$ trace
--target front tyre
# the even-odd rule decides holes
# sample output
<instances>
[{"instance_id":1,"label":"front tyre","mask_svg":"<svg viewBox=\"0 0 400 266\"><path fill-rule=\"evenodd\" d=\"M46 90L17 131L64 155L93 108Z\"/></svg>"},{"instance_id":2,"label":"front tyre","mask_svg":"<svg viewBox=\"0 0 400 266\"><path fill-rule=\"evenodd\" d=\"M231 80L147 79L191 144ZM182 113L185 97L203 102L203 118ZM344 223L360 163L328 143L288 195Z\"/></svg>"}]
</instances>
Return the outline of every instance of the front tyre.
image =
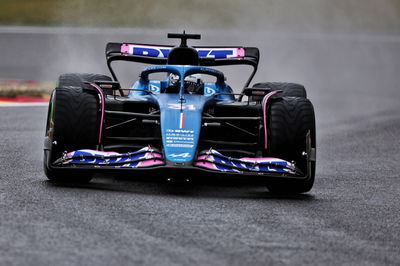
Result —
<instances>
[{"instance_id":1,"label":"front tyre","mask_svg":"<svg viewBox=\"0 0 400 266\"><path fill-rule=\"evenodd\" d=\"M84 90L83 87L75 87L70 86L66 87L58 87L53 92L50 101L46 130L44 164L44 170L47 177L51 180L60 181L89 182L93 176L87 175L80 171L66 171L51 167L53 162L61 157L64 152L69 152L80 149L96 149L99 139L99 124L100 120L98 96L94 91Z\"/></svg>"},{"instance_id":2,"label":"front tyre","mask_svg":"<svg viewBox=\"0 0 400 266\"><path fill-rule=\"evenodd\" d=\"M316 146L315 119L314 109L312 104L307 98L291 97L284 97L277 100L271 104L269 113L270 119L269 121L268 152L271 156L283 159L289 161L294 161L299 169L308 176L306 180L278 180L267 184L268 191L276 193L302 193L310 191L314 183L315 175L315 161L311 161L311 167L308 167L307 157L303 154L307 151L307 136L311 141L311 148L315 150Z\"/></svg>"}]
</instances>

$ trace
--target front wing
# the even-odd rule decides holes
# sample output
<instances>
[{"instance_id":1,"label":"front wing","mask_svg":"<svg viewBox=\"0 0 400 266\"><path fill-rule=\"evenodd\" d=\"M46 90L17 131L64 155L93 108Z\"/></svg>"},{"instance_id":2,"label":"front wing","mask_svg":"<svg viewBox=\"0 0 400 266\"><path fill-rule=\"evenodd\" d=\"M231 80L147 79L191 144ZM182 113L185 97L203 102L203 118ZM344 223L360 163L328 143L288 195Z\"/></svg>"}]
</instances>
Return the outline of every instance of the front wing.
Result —
<instances>
[{"instance_id":1,"label":"front wing","mask_svg":"<svg viewBox=\"0 0 400 266\"><path fill-rule=\"evenodd\" d=\"M165 159L162 153L150 146L148 146L134 152L126 153L108 152L93 150L79 150L66 153L60 158L53 163L53 168L57 169L94 170L98 171L105 170L113 171L114 170L157 170L166 169L173 170L176 174L180 170L187 172L201 171L212 172L218 174L244 175L247 176L267 176L279 178L306 179L306 175L292 163L278 158L269 157L267 158L252 158L248 157L242 158L236 158L228 157L215 150L212 149L198 153L194 161L189 165L180 165L172 164Z\"/></svg>"}]
</instances>

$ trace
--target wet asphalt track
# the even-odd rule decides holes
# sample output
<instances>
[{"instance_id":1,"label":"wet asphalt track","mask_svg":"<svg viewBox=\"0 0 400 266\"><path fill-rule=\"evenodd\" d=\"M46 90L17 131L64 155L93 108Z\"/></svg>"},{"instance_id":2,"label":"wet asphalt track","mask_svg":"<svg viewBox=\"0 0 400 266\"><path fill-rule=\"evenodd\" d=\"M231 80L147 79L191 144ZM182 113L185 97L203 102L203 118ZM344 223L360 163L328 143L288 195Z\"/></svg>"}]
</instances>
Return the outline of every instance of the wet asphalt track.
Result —
<instances>
[{"instance_id":1,"label":"wet asphalt track","mask_svg":"<svg viewBox=\"0 0 400 266\"><path fill-rule=\"evenodd\" d=\"M307 86L317 114L318 153L317 178L313 189L309 194L294 196L278 196L269 194L263 187L240 182L216 181L211 180L187 184L173 184L130 178L107 178L99 176L87 185L58 185L47 181L42 171L41 161L46 107L0 107L0 265L266 265L271 264L400 265L400 165L400 85L400 36L293 34L250 32L244 36L235 36L233 32L208 32L201 44L242 44L259 46L263 55L256 81L271 80L298 81ZM103 55L104 41L130 40L164 44L164 33L156 31L146 34L142 29L129 34L106 32L56 35L39 30L33 34L6 33L7 29L2 29L0 36L1 54L0 77L55 79L58 72L85 71L105 72ZM71 45L65 46L66 41L80 47L83 52L79 55Z\"/></svg>"}]
</instances>

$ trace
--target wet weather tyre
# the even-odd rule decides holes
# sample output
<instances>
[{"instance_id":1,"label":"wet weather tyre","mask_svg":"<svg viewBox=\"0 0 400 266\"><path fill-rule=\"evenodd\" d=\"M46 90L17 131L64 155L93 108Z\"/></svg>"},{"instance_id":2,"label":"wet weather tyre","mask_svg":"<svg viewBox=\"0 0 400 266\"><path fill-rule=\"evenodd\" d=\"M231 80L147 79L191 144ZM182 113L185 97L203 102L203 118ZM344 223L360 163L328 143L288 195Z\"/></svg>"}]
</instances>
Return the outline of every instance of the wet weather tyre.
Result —
<instances>
[{"instance_id":1,"label":"wet weather tyre","mask_svg":"<svg viewBox=\"0 0 400 266\"><path fill-rule=\"evenodd\" d=\"M308 99L297 97L283 97L272 103L270 107L269 120L268 152L271 156L295 162L297 167L304 173L308 173L308 165L306 156L303 153L307 151L306 142L308 133L311 140L311 148L316 148L315 117L313 105ZM311 172L309 172L306 180L277 180L266 185L269 191L275 193L299 193L308 192L313 187L315 176L315 161L311 161Z\"/></svg>"},{"instance_id":2,"label":"wet weather tyre","mask_svg":"<svg viewBox=\"0 0 400 266\"><path fill-rule=\"evenodd\" d=\"M64 87L59 87L54 90L50 102L46 138L48 142L48 149L45 149L44 168L47 177L51 180L63 182L67 181L78 182L89 182L92 177L77 170L71 171L66 171L51 167L51 164L62 156L64 152L69 152L80 149L95 149L99 139L99 123L100 117L98 97L97 93L80 87L68 86L68 83L63 83ZM70 84L76 84L71 82Z\"/></svg>"},{"instance_id":3,"label":"wet weather tyre","mask_svg":"<svg viewBox=\"0 0 400 266\"><path fill-rule=\"evenodd\" d=\"M307 95L305 87L303 85L295 83L277 82L264 82L260 83L253 84L253 88L264 88L270 91L282 91L280 96L289 96L294 97L307 98Z\"/></svg>"},{"instance_id":4,"label":"wet weather tyre","mask_svg":"<svg viewBox=\"0 0 400 266\"><path fill-rule=\"evenodd\" d=\"M57 87L73 86L78 87L82 87L89 86L84 82L89 82L91 83L95 81L112 81L112 79L108 76L100 74L82 73L66 73L59 76ZM110 95L113 93L111 89L103 89L103 93Z\"/></svg>"}]
</instances>

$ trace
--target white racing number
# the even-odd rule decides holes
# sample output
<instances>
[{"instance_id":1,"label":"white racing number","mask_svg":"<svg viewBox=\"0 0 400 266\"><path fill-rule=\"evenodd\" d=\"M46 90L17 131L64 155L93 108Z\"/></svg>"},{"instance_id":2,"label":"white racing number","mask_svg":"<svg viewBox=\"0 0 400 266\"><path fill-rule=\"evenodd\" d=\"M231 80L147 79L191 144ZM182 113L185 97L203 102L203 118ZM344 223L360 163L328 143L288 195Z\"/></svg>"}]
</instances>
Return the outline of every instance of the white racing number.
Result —
<instances>
[{"instance_id":1,"label":"white racing number","mask_svg":"<svg viewBox=\"0 0 400 266\"><path fill-rule=\"evenodd\" d=\"M171 109L180 110L182 107L182 109L191 110L196 110L195 106L191 104L187 105L175 104L168 104L168 108Z\"/></svg>"}]
</instances>

